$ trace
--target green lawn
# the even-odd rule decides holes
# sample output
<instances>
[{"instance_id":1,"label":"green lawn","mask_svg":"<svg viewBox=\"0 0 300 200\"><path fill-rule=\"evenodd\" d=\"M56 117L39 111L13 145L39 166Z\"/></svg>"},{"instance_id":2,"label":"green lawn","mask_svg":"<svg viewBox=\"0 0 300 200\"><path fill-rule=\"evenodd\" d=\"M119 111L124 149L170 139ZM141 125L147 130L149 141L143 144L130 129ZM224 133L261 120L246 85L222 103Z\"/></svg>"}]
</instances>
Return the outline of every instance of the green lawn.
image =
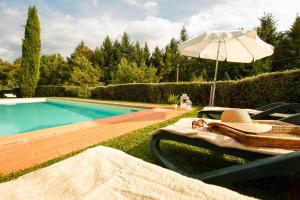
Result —
<instances>
[{"instance_id":1,"label":"green lawn","mask_svg":"<svg viewBox=\"0 0 300 200\"><path fill-rule=\"evenodd\" d=\"M240 159L230 156L221 156L205 149L198 148L173 142L162 142L162 150L175 162L184 169L194 173L204 172L223 167L246 162L245 160ZM300 184L300 179L298 173L289 177L282 177L263 179L228 185L226 187L244 194L264 199L299 199L298 192ZM111 140L101 143L100 145L107 146L121 150L136 157L155 164L150 152L149 145L151 138L149 134L154 130L175 122L182 117L196 117L196 111L188 113L181 116L158 124L149 126ZM54 159L43 164L35 167L10 174L2 176L0 176L0 182L8 181L16 178L21 175L49 165L81 152L79 151L62 157Z\"/></svg>"}]
</instances>

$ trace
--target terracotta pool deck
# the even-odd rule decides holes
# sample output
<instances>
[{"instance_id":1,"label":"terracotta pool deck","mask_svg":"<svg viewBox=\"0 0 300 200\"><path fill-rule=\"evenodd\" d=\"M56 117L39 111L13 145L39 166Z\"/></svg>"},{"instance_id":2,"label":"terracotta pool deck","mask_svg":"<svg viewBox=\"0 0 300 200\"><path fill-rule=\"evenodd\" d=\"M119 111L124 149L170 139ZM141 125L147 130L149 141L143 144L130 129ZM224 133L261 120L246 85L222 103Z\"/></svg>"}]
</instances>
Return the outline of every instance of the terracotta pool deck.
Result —
<instances>
[{"instance_id":1,"label":"terracotta pool deck","mask_svg":"<svg viewBox=\"0 0 300 200\"><path fill-rule=\"evenodd\" d=\"M73 151L79 150L119 136L130 132L177 116L188 111L185 110L176 110L170 109L164 105L115 102L102 101L68 98L68 99L73 100L88 101L93 102L114 104L150 108L141 111L108 118L78 123L64 126L56 127L24 133L1 137L0 138L0 173L7 173L31 167L49 160L69 153Z\"/></svg>"}]
</instances>

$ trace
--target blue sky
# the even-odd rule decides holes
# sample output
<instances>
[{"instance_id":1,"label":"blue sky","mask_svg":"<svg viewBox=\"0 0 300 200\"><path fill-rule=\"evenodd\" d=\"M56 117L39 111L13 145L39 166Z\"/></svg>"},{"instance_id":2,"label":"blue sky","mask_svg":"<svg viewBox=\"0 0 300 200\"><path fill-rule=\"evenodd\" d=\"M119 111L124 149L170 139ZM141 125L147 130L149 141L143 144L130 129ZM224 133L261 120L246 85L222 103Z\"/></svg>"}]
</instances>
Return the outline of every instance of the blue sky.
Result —
<instances>
[{"instance_id":1,"label":"blue sky","mask_svg":"<svg viewBox=\"0 0 300 200\"><path fill-rule=\"evenodd\" d=\"M21 55L21 43L24 32L24 25L26 21L28 6L35 4L38 9L41 24L42 54L60 53L64 56L68 56L74 49L77 44L82 40L86 42L90 48L94 48L100 45L106 35L110 35L113 39L121 37L124 31L129 33L133 41L139 41L143 44L146 40L152 50L156 45L163 47L167 44L172 37L178 38L181 27L185 25L189 33L192 37L197 35L205 31L220 30L228 30L240 28L244 28L248 29L258 26L259 22L258 18L262 16L264 12L272 12L278 21L278 30L285 30L289 28L300 11L300 0L294 0L190 0L75 0L0 0L0 58L7 60L12 61Z\"/></svg>"}]
</instances>

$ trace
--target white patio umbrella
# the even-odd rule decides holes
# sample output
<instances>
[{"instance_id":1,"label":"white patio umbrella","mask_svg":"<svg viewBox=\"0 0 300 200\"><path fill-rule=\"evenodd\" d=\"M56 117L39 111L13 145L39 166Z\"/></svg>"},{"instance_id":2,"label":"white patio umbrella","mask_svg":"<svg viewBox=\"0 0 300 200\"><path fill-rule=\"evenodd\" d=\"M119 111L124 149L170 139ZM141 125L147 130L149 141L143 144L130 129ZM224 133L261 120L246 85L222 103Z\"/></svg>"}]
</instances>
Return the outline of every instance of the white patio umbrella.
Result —
<instances>
[{"instance_id":1,"label":"white patio umbrella","mask_svg":"<svg viewBox=\"0 0 300 200\"><path fill-rule=\"evenodd\" d=\"M200 57L200 58L216 60L214 80L210 95L210 100L209 105L212 106L214 105L215 92L218 66L218 61L223 61L245 63L249 63L262 58L272 55L274 51L274 47L261 40L258 36L256 30L242 30L223 32L207 32L193 39L183 42L179 44L179 50L181 53L183 55L191 57Z\"/></svg>"}]
</instances>

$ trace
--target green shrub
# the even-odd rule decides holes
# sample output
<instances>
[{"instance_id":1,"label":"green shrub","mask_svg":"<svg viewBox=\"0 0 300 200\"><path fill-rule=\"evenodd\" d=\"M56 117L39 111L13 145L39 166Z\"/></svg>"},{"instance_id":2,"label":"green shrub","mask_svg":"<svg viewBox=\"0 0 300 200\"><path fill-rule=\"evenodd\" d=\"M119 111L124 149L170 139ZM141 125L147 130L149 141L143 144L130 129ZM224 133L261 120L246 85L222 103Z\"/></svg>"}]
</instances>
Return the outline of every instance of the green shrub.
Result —
<instances>
[{"instance_id":1,"label":"green shrub","mask_svg":"<svg viewBox=\"0 0 300 200\"><path fill-rule=\"evenodd\" d=\"M300 69L296 70L290 70L282 72L267 73L253 77L246 78L238 81L234 81L218 82L217 86L216 99L216 105L224 105L240 107L256 107L272 102L276 101L295 102L300 102Z\"/></svg>"},{"instance_id":2,"label":"green shrub","mask_svg":"<svg viewBox=\"0 0 300 200\"><path fill-rule=\"evenodd\" d=\"M159 94L160 93L159 91L158 84L145 84L147 83L140 84L136 84L132 83L134 84L125 84L106 86L100 87L96 87L91 90L91 96L92 98L96 98L114 100L136 101L145 102L154 102L158 103L161 102Z\"/></svg>"},{"instance_id":3,"label":"green shrub","mask_svg":"<svg viewBox=\"0 0 300 200\"><path fill-rule=\"evenodd\" d=\"M35 95L35 96L42 97L76 97L80 96L79 93L81 92L81 88L80 87L72 86L39 86L36 88Z\"/></svg>"},{"instance_id":4,"label":"green shrub","mask_svg":"<svg viewBox=\"0 0 300 200\"><path fill-rule=\"evenodd\" d=\"M280 72L268 73L235 81L218 81L217 84L215 104L219 106L244 107L257 107L275 101L300 102L300 69L296 70L291 70ZM171 94L180 95L183 93L187 93L194 105L207 105L209 101L211 82L185 82L181 83L169 83L147 84L129 84L115 85L100 87L96 87L91 90L91 97L96 98L110 100L116 100L133 101L159 103L167 103L168 98Z\"/></svg>"},{"instance_id":5,"label":"green shrub","mask_svg":"<svg viewBox=\"0 0 300 200\"><path fill-rule=\"evenodd\" d=\"M217 82L216 96L215 103L218 106L245 107L254 108L275 101L296 102L300 102L300 69L296 70L292 70L265 74L236 81L221 81ZM155 103L167 103L168 98L171 94L178 95L185 93L189 96L193 103L193 105L207 105L209 101L211 82L185 82L181 83L155 83L149 84L145 83L141 84L125 84L105 86L90 88L90 97L105 100L114 100L133 101ZM36 91L36 96L63 96L74 97L82 95L79 87L54 86L39 86Z\"/></svg>"},{"instance_id":6,"label":"green shrub","mask_svg":"<svg viewBox=\"0 0 300 200\"><path fill-rule=\"evenodd\" d=\"M179 102L179 95L177 95L171 94L168 98L168 103L173 104L178 104Z\"/></svg>"},{"instance_id":7,"label":"green shrub","mask_svg":"<svg viewBox=\"0 0 300 200\"><path fill-rule=\"evenodd\" d=\"M92 63L84 56L75 56L72 62L72 66L73 70L69 79L68 84L68 85L79 86L83 86L81 87L86 88L89 86L98 84L101 76L101 70L97 67L93 67Z\"/></svg>"},{"instance_id":8,"label":"green shrub","mask_svg":"<svg viewBox=\"0 0 300 200\"><path fill-rule=\"evenodd\" d=\"M128 62L126 58L122 58L120 62L117 67L117 69L112 75L112 83L116 84L131 83L142 83L140 82L147 83L159 82L159 77L156 75L157 71L153 66L148 66L143 62L142 62L139 67L135 62Z\"/></svg>"}]
</instances>

